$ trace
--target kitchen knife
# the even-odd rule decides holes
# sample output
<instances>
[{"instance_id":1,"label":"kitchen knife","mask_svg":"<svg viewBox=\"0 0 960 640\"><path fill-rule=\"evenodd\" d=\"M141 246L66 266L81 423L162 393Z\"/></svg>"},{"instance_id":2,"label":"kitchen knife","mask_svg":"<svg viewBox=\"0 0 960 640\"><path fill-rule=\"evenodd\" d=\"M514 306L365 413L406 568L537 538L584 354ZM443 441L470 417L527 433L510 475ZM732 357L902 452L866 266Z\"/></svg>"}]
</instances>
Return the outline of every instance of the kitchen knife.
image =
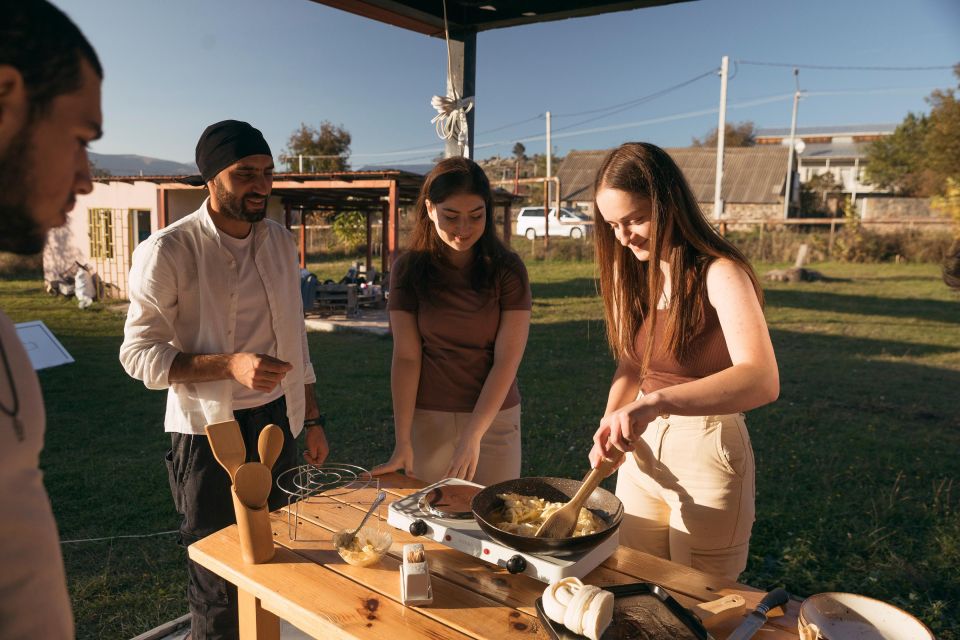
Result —
<instances>
[{"instance_id":1,"label":"kitchen knife","mask_svg":"<svg viewBox=\"0 0 960 640\"><path fill-rule=\"evenodd\" d=\"M782 588L778 588L766 594L756 609L748 615L744 621L740 624L728 638L728 640L748 640L763 626L767 619L767 614L772 608L786 604L789 598L789 594Z\"/></svg>"}]
</instances>

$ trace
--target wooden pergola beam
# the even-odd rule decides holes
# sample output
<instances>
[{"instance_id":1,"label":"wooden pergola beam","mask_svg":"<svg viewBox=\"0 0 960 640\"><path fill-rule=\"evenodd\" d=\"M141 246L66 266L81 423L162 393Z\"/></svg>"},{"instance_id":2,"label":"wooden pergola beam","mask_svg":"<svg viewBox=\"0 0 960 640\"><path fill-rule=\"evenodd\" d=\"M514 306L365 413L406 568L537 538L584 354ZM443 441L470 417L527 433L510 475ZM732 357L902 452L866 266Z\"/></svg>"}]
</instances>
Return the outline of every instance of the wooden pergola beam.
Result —
<instances>
[{"instance_id":1,"label":"wooden pergola beam","mask_svg":"<svg viewBox=\"0 0 960 640\"><path fill-rule=\"evenodd\" d=\"M385 180L358 180L354 181L338 180L306 180L302 181L286 180L274 181L272 187L274 190L281 189L291 189L302 190L306 189L327 190L337 189L344 190L354 190L389 189L391 185L395 185L397 181L384 179Z\"/></svg>"}]
</instances>

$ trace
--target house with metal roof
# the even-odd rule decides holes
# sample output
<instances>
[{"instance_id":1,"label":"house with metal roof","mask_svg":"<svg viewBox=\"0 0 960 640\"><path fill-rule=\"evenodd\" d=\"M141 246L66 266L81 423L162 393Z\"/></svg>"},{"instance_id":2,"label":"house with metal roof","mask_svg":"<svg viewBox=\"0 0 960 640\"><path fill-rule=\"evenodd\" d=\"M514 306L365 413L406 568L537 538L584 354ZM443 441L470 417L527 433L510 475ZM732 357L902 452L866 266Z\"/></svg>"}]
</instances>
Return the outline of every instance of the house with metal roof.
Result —
<instances>
[{"instance_id":1,"label":"house with metal roof","mask_svg":"<svg viewBox=\"0 0 960 640\"><path fill-rule=\"evenodd\" d=\"M742 220L781 219L788 154L787 148L779 146L735 147L725 149L722 197L724 204L724 219L730 221ZM567 206L574 206L592 212L594 195L593 184L598 170L609 149L568 152L557 173L560 182L561 200ZM716 170L716 150L712 148L689 147L665 149L683 172L697 200L705 211L712 211Z\"/></svg>"},{"instance_id":2,"label":"house with metal roof","mask_svg":"<svg viewBox=\"0 0 960 640\"><path fill-rule=\"evenodd\" d=\"M870 143L893 134L897 124L867 124L859 125L808 127L797 127L795 138L803 143L797 145L798 154L797 169L800 181L806 183L816 176L830 173L841 186L839 190L843 195L850 195L855 201L860 194L876 193L880 191L877 187L863 182L863 171L866 165L867 149ZM757 129L755 136L757 146L790 146L790 128Z\"/></svg>"}]
</instances>

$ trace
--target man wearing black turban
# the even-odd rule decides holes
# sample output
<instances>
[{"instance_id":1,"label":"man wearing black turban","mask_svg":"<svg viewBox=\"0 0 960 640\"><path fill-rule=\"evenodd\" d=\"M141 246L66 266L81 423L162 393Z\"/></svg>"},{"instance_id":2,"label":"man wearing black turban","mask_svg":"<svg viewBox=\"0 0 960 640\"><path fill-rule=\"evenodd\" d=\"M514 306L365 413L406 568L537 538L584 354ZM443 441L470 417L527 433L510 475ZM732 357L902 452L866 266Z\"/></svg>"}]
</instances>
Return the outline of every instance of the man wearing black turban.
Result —
<instances>
[{"instance_id":1,"label":"man wearing black turban","mask_svg":"<svg viewBox=\"0 0 960 640\"><path fill-rule=\"evenodd\" d=\"M271 511L285 504L285 494L275 486L277 477L297 465L295 438L306 428L304 458L313 465L324 462L328 448L313 390L315 377L306 342L296 245L289 231L267 216L274 166L270 149L259 130L244 122L229 119L209 126L198 140L195 159L210 196L197 211L154 234L135 249L130 276L130 305L119 359L128 373L152 389L169 389L164 429L172 435L166 460L175 506L183 518L179 534L185 546L234 522L230 477L214 458L203 426L232 419L239 423L249 461L258 461L257 443L260 430L269 423L282 427L284 448L273 468L274 485L268 503ZM237 588L188 559L188 599L192 616L192 639L238 637Z\"/></svg>"}]
</instances>

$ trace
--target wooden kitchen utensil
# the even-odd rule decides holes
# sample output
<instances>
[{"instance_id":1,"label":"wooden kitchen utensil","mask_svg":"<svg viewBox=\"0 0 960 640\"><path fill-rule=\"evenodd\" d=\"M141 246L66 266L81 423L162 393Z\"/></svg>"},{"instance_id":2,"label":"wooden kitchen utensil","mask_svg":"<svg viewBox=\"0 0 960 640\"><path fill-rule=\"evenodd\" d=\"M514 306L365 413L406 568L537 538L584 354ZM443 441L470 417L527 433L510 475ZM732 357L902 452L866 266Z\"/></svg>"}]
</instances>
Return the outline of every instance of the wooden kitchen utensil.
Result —
<instances>
[{"instance_id":1,"label":"wooden kitchen utensil","mask_svg":"<svg viewBox=\"0 0 960 640\"><path fill-rule=\"evenodd\" d=\"M246 563L257 564L269 561L274 555L275 551L269 517L269 510L266 503L273 484L270 468L260 463L245 463L246 451L238 422L232 420L204 426L214 456L227 472L233 484L231 491L243 559ZM267 435L268 441L273 436Z\"/></svg>"},{"instance_id":2,"label":"wooden kitchen utensil","mask_svg":"<svg viewBox=\"0 0 960 640\"><path fill-rule=\"evenodd\" d=\"M237 495L236 486L231 491L237 522L243 561L250 564L259 564L267 562L273 558L275 550L269 516L269 509L265 505L258 509L249 508Z\"/></svg>"},{"instance_id":3,"label":"wooden kitchen utensil","mask_svg":"<svg viewBox=\"0 0 960 640\"><path fill-rule=\"evenodd\" d=\"M260 432L258 440L258 450L260 462L271 470L280 454L284 443L284 436L281 428L274 424L269 424Z\"/></svg>"},{"instance_id":4,"label":"wooden kitchen utensil","mask_svg":"<svg viewBox=\"0 0 960 640\"><path fill-rule=\"evenodd\" d=\"M232 482L238 468L245 463L246 455L246 450L238 423L234 420L206 425L204 429L215 458L227 470Z\"/></svg>"},{"instance_id":5,"label":"wooden kitchen utensil","mask_svg":"<svg viewBox=\"0 0 960 640\"><path fill-rule=\"evenodd\" d=\"M743 596L737 594L733 594L710 601L697 604L691 609L699 618L706 629L711 630L728 620L740 617L745 613L746 602Z\"/></svg>"},{"instance_id":6,"label":"wooden kitchen utensil","mask_svg":"<svg viewBox=\"0 0 960 640\"><path fill-rule=\"evenodd\" d=\"M602 480L612 473L624 453L617 450L612 459L603 458L597 466L589 473L578 491L570 501L549 516L537 530L536 537L551 538L567 538L571 536L576 526L582 506L592 494Z\"/></svg>"},{"instance_id":7,"label":"wooden kitchen utensil","mask_svg":"<svg viewBox=\"0 0 960 640\"><path fill-rule=\"evenodd\" d=\"M237 469L234 478L234 491L243 504L252 509L258 509L266 506L269 495L272 488L272 478L270 469L262 463L250 462L242 465Z\"/></svg>"}]
</instances>

